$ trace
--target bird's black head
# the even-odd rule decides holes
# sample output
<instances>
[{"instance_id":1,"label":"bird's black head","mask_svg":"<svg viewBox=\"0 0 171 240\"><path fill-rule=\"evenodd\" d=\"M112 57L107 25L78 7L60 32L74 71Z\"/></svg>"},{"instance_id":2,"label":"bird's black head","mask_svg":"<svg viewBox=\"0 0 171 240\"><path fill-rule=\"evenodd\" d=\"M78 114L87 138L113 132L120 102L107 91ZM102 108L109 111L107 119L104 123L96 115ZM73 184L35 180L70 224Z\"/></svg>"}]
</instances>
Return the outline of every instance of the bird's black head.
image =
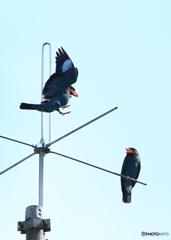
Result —
<instances>
[{"instance_id":1,"label":"bird's black head","mask_svg":"<svg viewBox=\"0 0 171 240\"><path fill-rule=\"evenodd\" d=\"M74 87L70 86L69 88L70 94L76 97L80 96L79 95L76 91Z\"/></svg>"},{"instance_id":2,"label":"bird's black head","mask_svg":"<svg viewBox=\"0 0 171 240\"><path fill-rule=\"evenodd\" d=\"M129 154L133 154L137 156L138 155L139 155L138 151L134 148L130 147L128 148L126 148L126 153Z\"/></svg>"}]
</instances>

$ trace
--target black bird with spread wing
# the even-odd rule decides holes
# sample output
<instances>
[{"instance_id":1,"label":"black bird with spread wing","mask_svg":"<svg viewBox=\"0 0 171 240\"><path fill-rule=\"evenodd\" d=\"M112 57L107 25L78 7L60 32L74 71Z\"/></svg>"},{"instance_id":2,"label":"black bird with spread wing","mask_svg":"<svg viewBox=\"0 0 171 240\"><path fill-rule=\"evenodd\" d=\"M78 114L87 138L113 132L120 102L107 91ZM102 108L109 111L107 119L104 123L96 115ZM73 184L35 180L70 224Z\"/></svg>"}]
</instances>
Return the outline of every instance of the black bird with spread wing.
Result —
<instances>
[{"instance_id":1,"label":"black bird with spread wing","mask_svg":"<svg viewBox=\"0 0 171 240\"><path fill-rule=\"evenodd\" d=\"M59 108L65 108L70 106L66 104L70 101L69 100L72 95L78 98L78 94L75 90L71 85L75 83L77 81L78 73L78 69L74 67L74 65L72 61L68 55L62 47L61 46L61 50L59 47L58 52L56 52L56 72L50 76L50 77L45 84L45 85L42 92L44 99L44 101L40 104L35 104L21 103L20 108L21 109L33 110L37 110L43 112L52 112L56 110L57 111L61 114L63 115L71 112L68 112L64 113L59 110Z\"/></svg>"},{"instance_id":2,"label":"black bird with spread wing","mask_svg":"<svg viewBox=\"0 0 171 240\"><path fill-rule=\"evenodd\" d=\"M123 199L121 200L125 203L130 203L131 201L131 191L133 187L134 187L136 182L129 179L130 178L132 178L137 179L139 175L141 167L139 154L137 150L134 148L126 148L126 152L127 154L124 160L122 167L121 174L126 176L126 178L121 177L121 188L123 195Z\"/></svg>"}]
</instances>

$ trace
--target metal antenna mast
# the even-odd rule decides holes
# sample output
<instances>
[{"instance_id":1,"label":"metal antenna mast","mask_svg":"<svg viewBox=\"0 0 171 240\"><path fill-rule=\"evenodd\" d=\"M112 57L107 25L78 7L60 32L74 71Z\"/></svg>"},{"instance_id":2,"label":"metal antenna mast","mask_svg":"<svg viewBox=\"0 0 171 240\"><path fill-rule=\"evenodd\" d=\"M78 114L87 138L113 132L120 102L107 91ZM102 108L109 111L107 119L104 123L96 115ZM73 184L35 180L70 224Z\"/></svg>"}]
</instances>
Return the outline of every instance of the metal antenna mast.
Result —
<instances>
[{"instance_id":1,"label":"metal antenna mast","mask_svg":"<svg viewBox=\"0 0 171 240\"><path fill-rule=\"evenodd\" d=\"M34 155L39 153L39 196L38 205L32 205L27 207L25 215L25 221L18 221L18 231L21 231L22 234L26 234L26 240L45 240L45 232L50 231L51 227L50 219L44 219L43 199L44 175L44 156L48 153L52 153L57 155L63 157L70 159L89 166L115 175L121 177L127 177L122 175L100 167L91 164L56 152L50 150L50 146L59 141L79 130L114 111L117 110L117 106L86 123L66 134L55 140L51 142L51 116L49 113L49 143L45 144L43 133L44 129L44 125L43 112L41 112L41 139L39 143L35 145L33 145L20 141L0 135L0 139L1 138L8 140L34 148L34 153L33 153L26 157L4 170L0 172L0 176L1 175L28 159ZM47 44L49 47L49 75L51 75L51 44L47 42L42 45L42 57L41 80L41 101L43 101L42 91L44 84L44 48ZM130 178L130 180L135 181L140 184L146 185L148 184L135 180L137 179Z\"/></svg>"},{"instance_id":2,"label":"metal antenna mast","mask_svg":"<svg viewBox=\"0 0 171 240\"><path fill-rule=\"evenodd\" d=\"M43 101L43 97L42 92L44 84L44 49L47 44L49 47L49 77L51 74L51 47L50 43L47 42L43 44L42 47L42 59L41 74L41 102ZM51 113L49 113L49 143L51 140ZM43 139L43 126L44 128L43 123L43 112L41 112L41 139Z\"/></svg>"},{"instance_id":3,"label":"metal antenna mast","mask_svg":"<svg viewBox=\"0 0 171 240\"><path fill-rule=\"evenodd\" d=\"M45 154L44 149L46 147L45 142L43 138L43 132L44 128L43 123L44 125L43 118L44 113L42 111L41 113L41 139L38 147L39 147L39 183L39 205L42 206L43 206L43 194L44 176L44 158ZM43 101L43 97L42 92L44 84L44 49L47 44L49 47L49 77L51 74L51 47L50 43L47 42L42 45L42 63L41 80L41 102ZM49 112L49 143L51 139L51 115Z\"/></svg>"},{"instance_id":4,"label":"metal antenna mast","mask_svg":"<svg viewBox=\"0 0 171 240\"><path fill-rule=\"evenodd\" d=\"M36 146L34 150L35 153L39 154L39 205L36 205L30 206L26 208L26 212L25 221L23 222L18 222L18 230L22 233L26 233L26 240L44 240L45 236L44 232L46 231L50 231L50 219L44 220L43 217L43 201L44 191L43 193L44 187L44 157L49 150L46 146L44 139L43 132L44 134L44 114L45 113L41 112L41 139L39 143ZM42 45L42 57L41 78L41 102L43 102L43 97L42 92L44 84L44 49L47 44L49 47L49 77L51 74L51 47L50 43L47 42ZM49 114L49 143L51 139L51 114Z\"/></svg>"}]
</instances>

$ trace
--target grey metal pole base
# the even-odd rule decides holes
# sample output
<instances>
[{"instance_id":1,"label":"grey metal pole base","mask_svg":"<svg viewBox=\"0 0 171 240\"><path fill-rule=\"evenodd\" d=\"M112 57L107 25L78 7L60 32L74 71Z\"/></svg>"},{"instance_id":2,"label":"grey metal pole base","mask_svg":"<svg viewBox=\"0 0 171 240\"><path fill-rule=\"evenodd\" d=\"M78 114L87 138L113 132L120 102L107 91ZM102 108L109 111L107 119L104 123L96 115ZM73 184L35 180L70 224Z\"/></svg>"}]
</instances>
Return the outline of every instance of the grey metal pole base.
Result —
<instances>
[{"instance_id":1,"label":"grey metal pole base","mask_svg":"<svg viewBox=\"0 0 171 240\"><path fill-rule=\"evenodd\" d=\"M43 230L39 230L35 228L31 229L30 229L26 231L26 240L41 240L39 239L43 240L46 240L45 234L44 234Z\"/></svg>"},{"instance_id":2,"label":"grey metal pole base","mask_svg":"<svg viewBox=\"0 0 171 240\"><path fill-rule=\"evenodd\" d=\"M45 232L50 231L51 231L51 226L50 219L43 219L43 207L38 205L31 205L26 208L25 221L19 221L18 224L18 231L21 231L21 234L26 234L26 240L46 240L45 233Z\"/></svg>"}]
</instances>

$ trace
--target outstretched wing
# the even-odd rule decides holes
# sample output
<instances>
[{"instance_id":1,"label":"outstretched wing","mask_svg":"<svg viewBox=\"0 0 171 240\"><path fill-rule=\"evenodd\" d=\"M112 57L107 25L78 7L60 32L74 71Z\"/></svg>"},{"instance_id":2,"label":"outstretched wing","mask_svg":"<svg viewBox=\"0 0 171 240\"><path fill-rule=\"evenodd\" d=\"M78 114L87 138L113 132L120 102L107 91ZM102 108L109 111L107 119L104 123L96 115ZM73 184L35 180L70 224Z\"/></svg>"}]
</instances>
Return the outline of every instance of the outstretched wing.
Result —
<instances>
[{"instance_id":1,"label":"outstretched wing","mask_svg":"<svg viewBox=\"0 0 171 240\"><path fill-rule=\"evenodd\" d=\"M70 70L71 69L75 68L73 63L72 61L64 49L61 46L61 50L60 48L58 48L58 52L56 52L56 74L60 76L66 73L66 71Z\"/></svg>"},{"instance_id":2,"label":"outstretched wing","mask_svg":"<svg viewBox=\"0 0 171 240\"><path fill-rule=\"evenodd\" d=\"M63 48L61 46L61 50L59 47L58 52L56 52L56 72L50 76L50 77L45 84L44 88L42 94L43 92L44 97L48 99L54 97L57 93L62 91L65 92L67 88L73 84L77 81L78 73L78 71L76 67L75 69L73 62Z\"/></svg>"}]
</instances>

